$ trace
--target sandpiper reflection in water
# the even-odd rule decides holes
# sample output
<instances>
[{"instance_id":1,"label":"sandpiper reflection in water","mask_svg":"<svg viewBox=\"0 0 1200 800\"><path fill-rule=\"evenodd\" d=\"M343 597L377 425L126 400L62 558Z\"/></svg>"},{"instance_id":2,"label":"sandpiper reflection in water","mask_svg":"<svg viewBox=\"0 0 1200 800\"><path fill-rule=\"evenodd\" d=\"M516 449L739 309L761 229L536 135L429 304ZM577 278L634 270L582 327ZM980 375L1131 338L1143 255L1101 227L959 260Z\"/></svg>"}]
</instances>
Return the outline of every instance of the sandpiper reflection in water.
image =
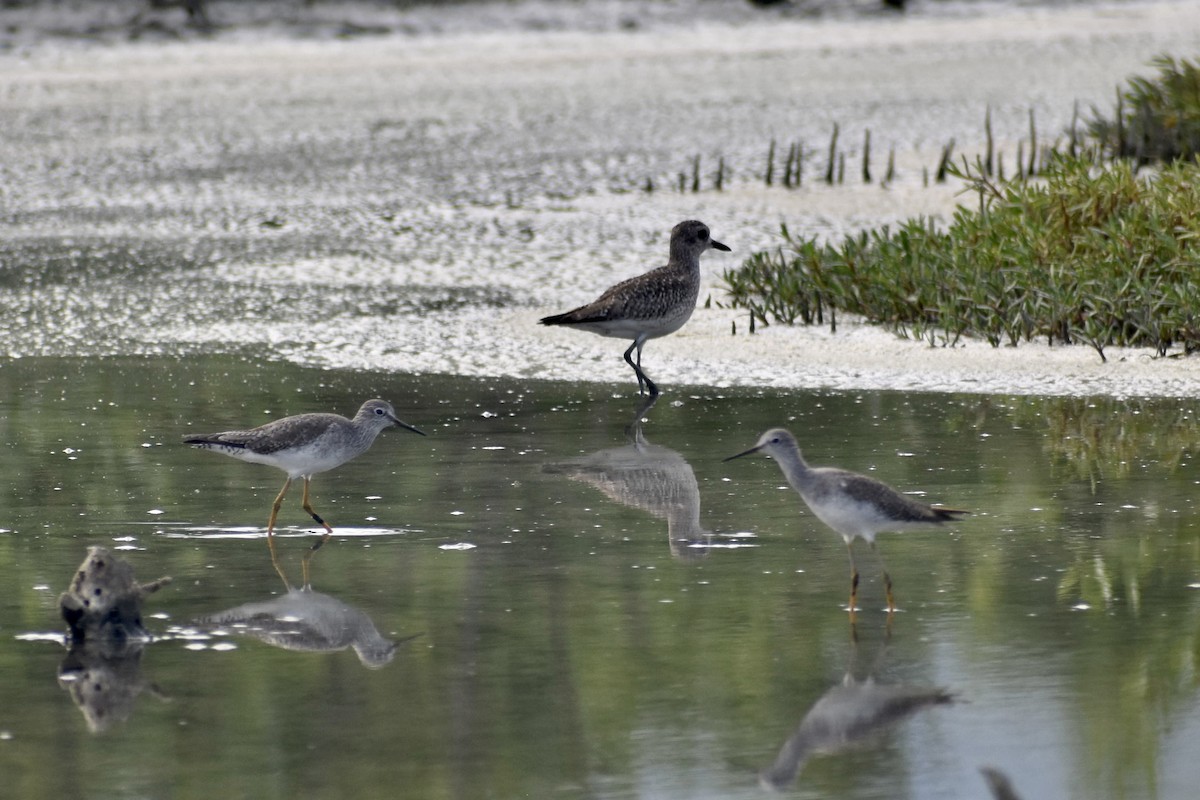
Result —
<instances>
[{"instance_id":1,"label":"sandpiper reflection in water","mask_svg":"<svg viewBox=\"0 0 1200 800\"><path fill-rule=\"evenodd\" d=\"M363 665L372 669L383 667L393 659L399 642L387 639L380 634L371 618L362 610L331 596L306 588L288 590L285 594L265 601L248 603L201 617L195 621L205 628L226 630L238 635L248 636L282 649L305 652L331 652L352 648Z\"/></svg>"},{"instance_id":2,"label":"sandpiper reflection in water","mask_svg":"<svg viewBox=\"0 0 1200 800\"><path fill-rule=\"evenodd\" d=\"M383 667L392 660L399 645L416 637L410 636L398 641L388 639L381 634L367 613L332 596L315 591L307 583L300 589L293 588L283 575L286 593L264 601L247 603L197 618L194 624L206 630L247 636L286 650L319 653L353 649L362 664L371 669Z\"/></svg>"},{"instance_id":3,"label":"sandpiper reflection in water","mask_svg":"<svg viewBox=\"0 0 1200 800\"><path fill-rule=\"evenodd\" d=\"M942 688L877 682L874 676L878 663L861 679L855 679L853 663L858 650L855 643L850 666L840 682L829 689L810 707L795 730L781 748L774 762L760 772L760 783L763 788L774 791L784 791L790 787L811 757L818 754L831 755L855 746L872 735L898 723L923 709L954 702L954 695Z\"/></svg>"},{"instance_id":4,"label":"sandpiper reflection in water","mask_svg":"<svg viewBox=\"0 0 1200 800\"><path fill-rule=\"evenodd\" d=\"M668 541L672 555L682 559L705 557L713 534L701 526L699 487L692 467L676 450L647 442L642 429L643 417L655 404L658 395L652 395L640 404L625 432L628 443L622 446L601 450L580 458L546 464L542 470L594 487L617 503L646 512L667 522Z\"/></svg>"}]
</instances>

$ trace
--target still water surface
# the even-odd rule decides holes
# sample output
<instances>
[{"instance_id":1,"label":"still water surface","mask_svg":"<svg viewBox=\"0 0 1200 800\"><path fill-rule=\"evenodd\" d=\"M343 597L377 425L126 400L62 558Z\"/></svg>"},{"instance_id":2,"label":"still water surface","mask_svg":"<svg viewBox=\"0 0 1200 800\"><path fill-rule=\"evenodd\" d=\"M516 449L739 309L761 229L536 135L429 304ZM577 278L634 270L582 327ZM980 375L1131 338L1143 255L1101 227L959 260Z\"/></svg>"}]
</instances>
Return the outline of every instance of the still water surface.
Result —
<instances>
[{"instance_id":1,"label":"still water surface","mask_svg":"<svg viewBox=\"0 0 1200 800\"><path fill-rule=\"evenodd\" d=\"M673 386L646 415L639 447L626 436L638 399L623 387L329 371L221 357L182 359L22 359L1 366L0 557L6 576L0 627L0 795L28 797L492 797L631 798L760 797L769 785L798 797L987 798L980 766L999 767L1027 798L1188 797L1200 781L1196 656L1200 650L1200 540L1193 452L1200 434L1191 403L875 393L717 391ZM272 568L263 534L283 473L181 446L182 433L243 426L294 412L354 409L367 397L384 396L428 438L389 430L364 457L314 480L314 503L337 533L313 561L312 591L289 593ZM721 463L777 423L793 429L814 464L838 464L975 513L951 530L880 536L900 608L889 625L876 560L859 551L864 578L856 627L845 612L849 568L843 543L809 514L767 458ZM56 601L90 544L119 548L145 582L166 574L175 580L145 604L154 639L137 658L106 665L104 702L83 703L57 676L64 659ZM314 530L292 496L282 511L281 559L294 583ZM254 637L274 616L294 632L303 616L326 621L325 641ZM848 749L824 735L849 714L881 728ZM259 614L251 627L232 623L248 611Z\"/></svg>"}]
</instances>

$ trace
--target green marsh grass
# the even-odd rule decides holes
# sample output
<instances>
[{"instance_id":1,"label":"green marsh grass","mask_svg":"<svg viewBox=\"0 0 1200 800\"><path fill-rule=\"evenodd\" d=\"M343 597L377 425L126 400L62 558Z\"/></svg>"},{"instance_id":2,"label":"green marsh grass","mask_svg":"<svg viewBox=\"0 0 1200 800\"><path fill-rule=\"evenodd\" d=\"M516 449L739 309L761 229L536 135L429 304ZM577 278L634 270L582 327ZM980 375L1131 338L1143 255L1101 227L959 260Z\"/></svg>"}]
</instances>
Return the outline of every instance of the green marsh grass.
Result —
<instances>
[{"instance_id":1,"label":"green marsh grass","mask_svg":"<svg viewBox=\"0 0 1200 800\"><path fill-rule=\"evenodd\" d=\"M1150 347L1159 355L1200 350L1200 167L1195 162L1174 164L1153 175L1138 175L1129 161L1100 167L1093 160L1052 156L1038 167L1040 180L999 183L988 176L983 162L946 169L979 197L972 208L960 206L946 225L922 217L849 236L837 243L824 243L783 230L783 246L751 256L741 267L724 274L732 306L745 308L762 324L773 322L836 325L836 312L854 313L907 337L925 340L932 345L953 345L966 335L1000 346L1041 339L1051 344L1087 344L1103 358L1106 346Z\"/></svg>"},{"instance_id":2,"label":"green marsh grass","mask_svg":"<svg viewBox=\"0 0 1200 800\"><path fill-rule=\"evenodd\" d=\"M1118 90L1116 111L1111 119L1097 115L1088 125L1089 136L1101 145L1106 156L1113 158L1130 159L1140 165L1161 161L1194 160L1200 153L1200 63L1161 55L1152 64L1159 70L1156 77L1133 77L1124 91Z\"/></svg>"}]
</instances>

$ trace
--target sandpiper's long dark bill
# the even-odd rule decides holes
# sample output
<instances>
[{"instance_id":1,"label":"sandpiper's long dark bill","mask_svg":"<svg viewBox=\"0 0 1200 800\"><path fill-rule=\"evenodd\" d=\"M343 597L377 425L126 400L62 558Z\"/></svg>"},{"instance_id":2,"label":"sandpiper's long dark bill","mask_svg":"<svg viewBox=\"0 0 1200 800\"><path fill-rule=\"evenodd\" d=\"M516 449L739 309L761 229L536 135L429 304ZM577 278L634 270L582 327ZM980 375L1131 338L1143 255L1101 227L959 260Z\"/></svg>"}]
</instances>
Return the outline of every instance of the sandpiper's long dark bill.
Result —
<instances>
[{"instance_id":1,"label":"sandpiper's long dark bill","mask_svg":"<svg viewBox=\"0 0 1200 800\"><path fill-rule=\"evenodd\" d=\"M767 430L754 446L723 461L728 461L761 451L776 461L790 484L800 495L813 514L842 537L850 553L851 577L850 612L855 612L859 578L851 545L854 538L863 538L875 549L875 536L882 531L900 531L938 526L970 512L933 506L914 499L869 476L833 467L812 467L807 464L793 435L784 428ZM880 556L889 614L895 609L891 580Z\"/></svg>"},{"instance_id":2,"label":"sandpiper's long dark bill","mask_svg":"<svg viewBox=\"0 0 1200 800\"><path fill-rule=\"evenodd\" d=\"M305 585L308 585L308 559L332 534L332 527L314 511L309 499L309 488L312 475L333 469L365 453L385 428L397 426L425 436L421 431L397 418L393 406L384 400L372 399L363 404L353 419L330 413L308 413L282 418L251 429L185 436L184 442L194 447L211 450L248 462L270 465L286 472L288 476L272 507L267 530L268 540L273 562L287 584L286 579L276 560L273 532L280 507L294 479L303 478L302 507L326 532L305 557Z\"/></svg>"},{"instance_id":3,"label":"sandpiper's long dark bill","mask_svg":"<svg viewBox=\"0 0 1200 800\"><path fill-rule=\"evenodd\" d=\"M565 325L605 336L633 340L623 356L638 378L639 394L645 391L657 396L659 389L641 369L641 355L645 341L670 334L682 327L694 312L701 284L699 257L706 250L730 251L729 247L713 239L707 225L694 219L678 223L671 231L668 260L666 265L614 285L593 302L564 313L540 319L542 325ZM636 364L631 355L635 349L637 353Z\"/></svg>"}]
</instances>

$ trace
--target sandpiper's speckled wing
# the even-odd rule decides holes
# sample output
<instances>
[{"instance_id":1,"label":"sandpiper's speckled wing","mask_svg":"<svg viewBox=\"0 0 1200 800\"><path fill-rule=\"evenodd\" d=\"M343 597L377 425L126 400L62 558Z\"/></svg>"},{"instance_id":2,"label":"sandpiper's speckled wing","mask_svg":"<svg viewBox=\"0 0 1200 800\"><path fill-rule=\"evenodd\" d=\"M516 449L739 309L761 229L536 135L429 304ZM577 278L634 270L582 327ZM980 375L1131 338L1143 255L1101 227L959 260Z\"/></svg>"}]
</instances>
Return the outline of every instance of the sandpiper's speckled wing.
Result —
<instances>
[{"instance_id":1,"label":"sandpiper's speckled wing","mask_svg":"<svg viewBox=\"0 0 1200 800\"><path fill-rule=\"evenodd\" d=\"M604 321L610 319L651 319L661 316L665 309L688 300L695 288L688 275L668 265L622 281L609 288L595 301L559 315L545 318L543 324L577 324Z\"/></svg>"},{"instance_id":2,"label":"sandpiper's speckled wing","mask_svg":"<svg viewBox=\"0 0 1200 800\"><path fill-rule=\"evenodd\" d=\"M288 417L270 422L249 430L237 430L186 437L185 442L192 445L244 449L258 454L267 455L315 440L333 426L348 421L339 415L324 413L312 413Z\"/></svg>"},{"instance_id":3,"label":"sandpiper's speckled wing","mask_svg":"<svg viewBox=\"0 0 1200 800\"><path fill-rule=\"evenodd\" d=\"M812 471L824 476L839 478L838 483L829 485L834 486L849 499L878 507L881 516L901 524L935 524L951 521L970 512L931 506L923 502L902 494L881 481L862 474L836 468L824 467Z\"/></svg>"},{"instance_id":4,"label":"sandpiper's speckled wing","mask_svg":"<svg viewBox=\"0 0 1200 800\"><path fill-rule=\"evenodd\" d=\"M596 304L611 304L615 313L632 318L652 318L662 315L663 309L685 301L693 287L688 275L668 266L664 266L619 283L605 292Z\"/></svg>"}]
</instances>

